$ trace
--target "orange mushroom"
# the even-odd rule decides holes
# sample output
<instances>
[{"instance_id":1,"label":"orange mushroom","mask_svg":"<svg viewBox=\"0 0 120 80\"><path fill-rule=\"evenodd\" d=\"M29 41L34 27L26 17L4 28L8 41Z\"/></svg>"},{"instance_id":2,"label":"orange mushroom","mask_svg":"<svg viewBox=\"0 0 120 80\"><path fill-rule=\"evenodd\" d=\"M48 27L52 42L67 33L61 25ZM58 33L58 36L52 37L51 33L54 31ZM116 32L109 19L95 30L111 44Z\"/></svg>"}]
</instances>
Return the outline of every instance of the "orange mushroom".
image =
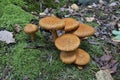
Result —
<instances>
[{"instance_id":1,"label":"orange mushroom","mask_svg":"<svg viewBox=\"0 0 120 80\"><path fill-rule=\"evenodd\" d=\"M74 31L72 31L72 33L80 37L81 38L87 37L93 35L95 33L95 29L92 27L86 24L81 24L83 23L79 24L79 27Z\"/></svg>"},{"instance_id":2,"label":"orange mushroom","mask_svg":"<svg viewBox=\"0 0 120 80\"><path fill-rule=\"evenodd\" d=\"M54 40L58 37L56 30L58 30L63 29L65 24L64 25L64 21L54 16L50 16L48 17L43 18L39 21L39 25L43 28L47 30L50 30L52 33Z\"/></svg>"},{"instance_id":3,"label":"orange mushroom","mask_svg":"<svg viewBox=\"0 0 120 80\"><path fill-rule=\"evenodd\" d=\"M90 61L90 55L85 51L81 49L77 49L76 58L75 62L74 63L78 65L80 67L89 63Z\"/></svg>"},{"instance_id":4,"label":"orange mushroom","mask_svg":"<svg viewBox=\"0 0 120 80\"><path fill-rule=\"evenodd\" d=\"M31 40L34 41L35 37L35 32L39 31L38 30L38 27L36 25L32 24L28 24L24 27L24 31L25 33L30 35L31 36Z\"/></svg>"},{"instance_id":5,"label":"orange mushroom","mask_svg":"<svg viewBox=\"0 0 120 80\"><path fill-rule=\"evenodd\" d=\"M65 34L59 37L55 40L55 45L59 50L64 51L72 51L76 50L79 46L80 44L80 40L76 35L72 34Z\"/></svg>"},{"instance_id":6,"label":"orange mushroom","mask_svg":"<svg viewBox=\"0 0 120 80\"><path fill-rule=\"evenodd\" d=\"M79 25L79 22L76 20L72 18L63 18L65 19L61 19L65 22L65 26L64 30L65 32L69 32L69 31L77 29Z\"/></svg>"},{"instance_id":7,"label":"orange mushroom","mask_svg":"<svg viewBox=\"0 0 120 80\"><path fill-rule=\"evenodd\" d=\"M60 59L61 59L63 63L69 64L73 63L76 59L75 51L67 51L69 52L62 51L60 54Z\"/></svg>"}]
</instances>

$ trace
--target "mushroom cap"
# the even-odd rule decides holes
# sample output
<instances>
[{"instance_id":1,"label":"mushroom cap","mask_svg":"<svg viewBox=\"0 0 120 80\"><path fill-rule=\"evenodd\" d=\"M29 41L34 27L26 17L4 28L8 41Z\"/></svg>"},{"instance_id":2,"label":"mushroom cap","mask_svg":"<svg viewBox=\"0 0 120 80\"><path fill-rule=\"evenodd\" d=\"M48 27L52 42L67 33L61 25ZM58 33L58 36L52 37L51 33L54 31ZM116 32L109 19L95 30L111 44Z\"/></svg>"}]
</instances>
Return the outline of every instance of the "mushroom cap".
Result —
<instances>
[{"instance_id":1,"label":"mushroom cap","mask_svg":"<svg viewBox=\"0 0 120 80\"><path fill-rule=\"evenodd\" d=\"M85 65L90 62L90 55L85 51L81 49L77 49L76 58L75 62L74 63L78 65Z\"/></svg>"},{"instance_id":2,"label":"mushroom cap","mask_svg":"<svg viewBox=\"0 0 120 80\"><path fill-rule=\"evenodd\" d=\"M49 30L56 30L63 29L65 24L63 23L65 22L60 19L54 16L49 16L44 18L43 18L39 21L39 25L43 28Z\"/></svg>"},{"instance_id":3,"label":"mushroom cap","mask_svg":"<svg viewBox=\"0 0 120 80\"><path fill-rule=\"evenodd\" d=\"M38 27L36 25L32 24L27 24L24 28L24 32L27 34L31 34L37 31L38 31Z\"/></svg>"},{"instance_id":4,"label":"mushroom cap","mask_svg":"<svg viewBox=\"0 0 120 80\"><path fill-rule=\"evenodd\" d=\"M69 31L77 29L79 26L79 22L76 20L72 18L63 18L65 19L61 19L65 22L65 26L64 29L66 32L70 32Z\"/></svg>"},{"instance_id":5,"label":"mushroom cap","mask_svg":"<svg viewBox=\"0 0 120 80\"><path fill-rule=\"evenodd\" d=\"M79 27L74 31L72 33L82 38L83 37L87 37L93 35L95 33L95 29L92 27L86 24L79 24Z\"/></svg>"},{"instance_id":6,"label":"mushroom cap","mask_svg":"<svg viewBox=\"0 0 120 80\"><path fill-rule=\"evenodd\" d=\"M78 48L80 44L80 40L79 37L75 36L77 35L71 34L65 34L59 37L55 40L55 45L59 50L64 51L72 51Z\"/></svg>"},{"instance_id":7,"label":"mushroom cap","mask_svg":"<svg viewBox=\"0 0 120 80\"><path fill-rule=\"evenodd\" d=\"M68 52L62 51L60 54L60 59L61 59L63 63L69 64L73 63L76 59L75 51L66 51Z\"/></svg>"}]
</instances>

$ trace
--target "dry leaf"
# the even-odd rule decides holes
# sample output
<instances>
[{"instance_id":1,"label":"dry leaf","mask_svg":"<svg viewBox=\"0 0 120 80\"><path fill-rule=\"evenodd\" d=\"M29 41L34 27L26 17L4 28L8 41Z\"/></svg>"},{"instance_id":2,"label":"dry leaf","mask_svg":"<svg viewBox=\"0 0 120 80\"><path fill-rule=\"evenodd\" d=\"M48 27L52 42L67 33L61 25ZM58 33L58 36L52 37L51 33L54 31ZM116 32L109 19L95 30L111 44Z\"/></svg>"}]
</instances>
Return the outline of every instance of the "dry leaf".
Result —
<instances>
[{"instance_id":1,"label":"dry leaf","mask_svg":"<svg viewBox=\"0 0 120 80\"><path fill-rule=\"evenodd\" d=\"M116 6L118 4L115 2L111 2L113 3L109 4L110 7Z\"/></svg>"},{"instance_id":2,"label":"dry leaf","mask_svg":"<svg viewBox=\"0 0 120 80\"><path fill-rule=\"evenodd\" d=\"M0 41L4 41L8 44L11 43L15 43L15 38L14 40L13 36L12 32L11 32L4 30L5 31L0 31Z\"/></svg>"},{"instance_id":3,"label":"dry leaf","mask_svg":"<svg viewBox=\"0 0 120 80\"><path fill-rule=\"evenodd\" d=\"M96 75L97 80L113 80L113 79L111 75L109 70L101 70L97 72Z\"/></svg>"},{"instance_id":4,"label":"dry leaf","mask_svg":"<svg viewBox=\"0 0 120 80\"><path fill-rule=\"evenodd\" d=\"M42 12L43 13L39 13L40 16L46 16L46 13Z\"/></svg>"},{"instance_id":5,"label":"dry leaf","mask_svg":"<svg viewBox=\"0 0 120 80\"><path fill-rule=\"evenodd\" d=\"M118 65L118 61L113 59L113 56L109 54L105 54L99 58L96 58L96 60L97 64L101 67L99 68L103 70L109 69L110 73L114 73L117 72Z\"/></svg>"},{"instance_id":6,"label":"dry leaf","mask_svg":"<svg viewBox=\"0 0 120 80\"><path fill-rule=\"evenodd\" d=\"M91 5L89 5L88 8L92 9L94 7Z\"/></svg>"},{"instance_id":7,"label":"dry leaf","mask_svg":"<svg viewBox=\"0 0 120 80\"><path fill-rule=\"evenodd\" d=\"M102 60L100 61L105 61L109 62L112 58L112 55L106 54L104 54L100 59Z\"/></svg>"},{"instance_id":8,"label":"dry leaf","mask_svg":"<svg viewBox=\"0 0 120 80\"><path fill-rule=\"evenodd\" d=\"M95 18L93 17L87 17L85 18L87 22L91 22L95 20Z\"/></svg>"},{"instance_id":9,"label":"dry leaf","mask_svg":"<svg viewBox=\"0 0 120 80\"><path fill-rule=\"evenodd\" d=\"M117 68L119 64L120 63L116 60L111 60L111 65L110 63L111 70L110 68L111 73L113 73L117 72Z\"/></svg>"},{"instance_id":10,"label":"dry leaf","mask_svg":"<svg viewBox=\"0 0 120 80\"><path fill-rule=\"evenodd\" d=\"M73 10L78 11L79 9L78 5L76 4L72 4L71 7Z\"/></svg>"},{"instance_id":11,"label":"dry leaf","mask_svg":"<svg viewBox=\"0 0 120 80\"><path fill-rule=\"evenodd\" d=\"M49 13L49 9L47 7L44 11L45 14L48 14Z\"/></svg>"}]
</instances>

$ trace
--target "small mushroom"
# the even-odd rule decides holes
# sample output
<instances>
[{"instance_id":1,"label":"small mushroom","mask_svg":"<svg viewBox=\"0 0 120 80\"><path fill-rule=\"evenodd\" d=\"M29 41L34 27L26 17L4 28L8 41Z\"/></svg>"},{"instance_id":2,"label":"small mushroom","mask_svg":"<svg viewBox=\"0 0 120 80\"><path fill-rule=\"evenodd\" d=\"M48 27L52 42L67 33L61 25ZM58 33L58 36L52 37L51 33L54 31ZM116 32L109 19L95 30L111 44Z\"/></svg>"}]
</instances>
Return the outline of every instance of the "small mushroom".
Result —
<instances>
[{"instance_id":1,"label":"small mushroom","mask_svg":"<svg viewBox=\"0 0 120 80\"><path fill-rule=\"evenodd\" d=\"M73 63L76 59L75 51L69 51L65 52L67 51L62 51L60 54L60 59L61 59L63 63L69 64Z\"/></svg>"},{"instance_id":2,"label":"small mushroom","mask_svg":"<svg viewBox=\"0 0 120 80\"><path fill-rule=\"evenodd\" d=\"M52 33L54 41L58 36L56 30L58 30L63 29L65 24L64 25L64 21L54 16L50 16L43 18L39 21L39 25L43 28L47 30L50 30Z\"/></svg>"},{"instance_id":3,"label":"small mushroom","mask_svg":"<svg viewBox=\"0 0 120 80\"><path fill-rule=\"evenodd\" d=\"M63 34L62 36L58 37L55 41L55 45L59 50L64 51L72 51L76 50L79 46L80 45L80 41L79 37L75 36L77 35L71 34Z\"/></svg>"},{"instance_id":4,"label":"small mushroom","mask_svg":"<svg viewBox=\"0 0 120 80\"><path fill-rule=\"evenodd\" d=\"M30 35L31 36L31 40L34 41L35 37L35 32L39 31L38 30L38 27L36 25L32 24L28 24L24 27L24 31L25 33Z\"/></svg>"},{"instance_id":5,"label":"small mushroom","mask_svg":"<svg viewBox=\"0 0 120 80\"><path fill-rule=\"evenodd\" d=\"M72 31L72 33L80 37L81 38L87 37L93 35L95 33L95 29L92 27L86 24L84 24L80 23L78 28L74 31Z\"/></svg>"},{"instance_id":6,"label":"small mushroom","mask_svg":"<svg viewBox=\"0 0 120 80\"><path fill-rule=\"evenodd\" d=\"M67 32L77 29L79 26L79 22L76 20L72 18L66 18L62 19L65 23L64 31Z\"/></svg>"},{"instance_id":7,"label":"small mushroom","mask_svg":"<svg viewBox=\"0 0 120 80\"><path fill-rule=\"evenodd\" d=\"M76 53L77 51L76 55L76 59L74 63L78 65L78 67L82 67L84 65L88 64L90 61L90 55L85 51L81 49L77 49Z\"/></svg>"}]
</instances>

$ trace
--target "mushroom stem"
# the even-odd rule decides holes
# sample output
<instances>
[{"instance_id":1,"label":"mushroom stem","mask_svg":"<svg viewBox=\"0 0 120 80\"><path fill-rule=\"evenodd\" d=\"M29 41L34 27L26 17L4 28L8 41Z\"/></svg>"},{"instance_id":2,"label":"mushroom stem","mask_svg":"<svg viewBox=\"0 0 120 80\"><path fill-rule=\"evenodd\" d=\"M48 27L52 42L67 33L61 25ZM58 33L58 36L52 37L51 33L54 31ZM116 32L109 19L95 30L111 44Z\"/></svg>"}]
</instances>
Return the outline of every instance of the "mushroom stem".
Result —
<instances>
[{"instance_id":1,"label":"mushroom stem","mask_svg":"<svg viewBox=\"0 0 120 80\"><path fill-rule=\"evenodd\" d=\"M35 33L30 34L31 36L31 40L34 41L35 37Z\"/></svg>"},{"instance_id":2,"label":"mushroom stem","mask_svg":"<svg viewBox=\"0 0 120 80\"><path fill-rule=\"evenodd\" d=\"M56 30L50 30L52 34L54 41L56 40L58 36Z\"/></svg>"}]
</instances>

